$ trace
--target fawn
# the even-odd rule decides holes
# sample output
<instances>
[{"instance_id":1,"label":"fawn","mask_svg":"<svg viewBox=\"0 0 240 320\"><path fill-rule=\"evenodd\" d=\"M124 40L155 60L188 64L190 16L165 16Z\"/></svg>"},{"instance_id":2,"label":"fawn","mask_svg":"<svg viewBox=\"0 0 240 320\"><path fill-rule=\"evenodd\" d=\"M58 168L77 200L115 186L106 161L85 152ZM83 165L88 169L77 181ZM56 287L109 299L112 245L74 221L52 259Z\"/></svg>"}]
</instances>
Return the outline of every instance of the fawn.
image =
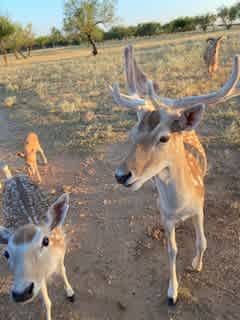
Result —
<instances>
[{"instance_id":1,"label":"fawn","mask_svg":"<svg viewBox=\"0 0 240 320\"><path fill-rule=\"evenodd\" d=\"M10 171L7 165L1 162L0 166L7 177L4 187L3 202L3 210L5 227L0 226L0 244L7 245L4 254L14 278L11 293L12 300L16 303L27 303L31 301L41 292L44 303L46 307L47 320L51 320L51 301L48 295L47 286L47 282L50 276L55 272L59 272L63 279L67 297L70 301L74 302L74 292L68 280L65 269L64 260L66 249L66 244L63 226L69 207L69 194L63 194L49 207L48 201L37 185L33 183L29 177L25 175L20 175L12 176Z\"/></svg>"},{"instance_id":2,"label":"fawn","mask_svg":"<svg viewBox=\"0 0 240 320\"><path fill-rule=\"evenodd\" d=\"M46 165L48 163L44 152L40 144L39 140L38 135L32 132L30 132L25 139L24 144L24 152L17 152L17 156L18 156L24 159L26 164L27 174L31 177L32 177L36 176L39 183L41 182L41 177L38 169L37 160L37 153L39 152L41 155L44 164Z\"/></svg>"}]
</instances>

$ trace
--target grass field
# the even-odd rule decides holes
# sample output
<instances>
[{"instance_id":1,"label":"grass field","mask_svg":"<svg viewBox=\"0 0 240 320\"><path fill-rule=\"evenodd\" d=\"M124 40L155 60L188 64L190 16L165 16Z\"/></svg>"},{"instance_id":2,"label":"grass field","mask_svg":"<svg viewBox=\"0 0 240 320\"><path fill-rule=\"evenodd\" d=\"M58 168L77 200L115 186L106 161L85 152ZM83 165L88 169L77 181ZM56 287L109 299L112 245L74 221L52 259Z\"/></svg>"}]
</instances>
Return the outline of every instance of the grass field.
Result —
<instances>
[{"instance_id":1,"label":"grass field","mask_svg":"<svg viewBox=\"0 0 240 320\"><path fill-rule=\"evenodd\" d=\"M47 137L48 146L53 152L65 150L78 151L94 149L96 145L121 139L123 133L134 124L135 118L113 104L112 100L109 94L108 85L117 80L123 85L124 77L123 70L122 45L112 48L104 48L97 58L90 56L88 49L68 49L48 50L41 55L37 53L31 60L21 63L13 61L9 68L1 67L0 74L1 105L5 99L14 96L16 100L13 106L9 108L8 117L15 122L23 131L36 130L43 138ZM159 83L163 96L176 97L205 93L218 88L229 76L233 55L240 52L240 48L238 32L235 31L226 36L221 52L221 65L218 71L211 80L206 72L202 57L205 44L205 35L191 35L189 39L176 37L176 39L151 40L137 41L137 57L143 68L151 77ZM215 107L207 112L204 124L211 125L217 122L221 127L217 139L232 144L239 144L239 110L235 101Z\"/></svg>"},{"instance_id":2,"label":"grass field","mask_svg":"<svg viewBox=\"0 0 240 320\"><path fill-rule=\"evenodd\" d=\"M76 288L77 300L73 307L65 302L60 282L54 282L52 289L54 319L105 320L109 319L164 320L207 320L238 319L240 311L239 278L240 182L239 178L240 162L240 97L207 109L199 131L209 159L209 172L206 182L206 230L208 245L204 269L201 274L192 274L185 271L193 255L194 233L189 222L178 228L180 292L182 298L176 308L170 309L165 305L168 271L165 240L152 239L146 231L159 225L159 214L156 207L156 193L148 183L137 193L130 193L114 185L114 170L128 148L123 142L127 136L127 132L136 122L135 114L114 105L107 86L118 80L124 89L123 47L126 42L102 45L98 57L92 57L88 48L73 48L37 51L31 59L19 62L10 57L9 67L0 66L0 157L8 161L14 172L23 169L23 163L16 159L15 152L22 148L24 135L32 130L38 133L49 160L49 167L40 169L43 177L43 187L54 193L60 193L65 185L70 188L72 205L68 219L69 251L66 264L70 277ZM240 53L239 29L226 33L220 53L220 68L210 79L203 61L205 39L212 34L181 34L153 39L134 40L136 57L143 70L160 85L161 94L172 98L207 93L217 89L228 79L231 69L233 56ZM36 311L41 312L41 305L36 302L29 306L17 307L9 304L8 293L11 281L2 258L0 264L3 277L0 281L1 317L11 319L33 319Z\"/></svg>"}]
</instances>

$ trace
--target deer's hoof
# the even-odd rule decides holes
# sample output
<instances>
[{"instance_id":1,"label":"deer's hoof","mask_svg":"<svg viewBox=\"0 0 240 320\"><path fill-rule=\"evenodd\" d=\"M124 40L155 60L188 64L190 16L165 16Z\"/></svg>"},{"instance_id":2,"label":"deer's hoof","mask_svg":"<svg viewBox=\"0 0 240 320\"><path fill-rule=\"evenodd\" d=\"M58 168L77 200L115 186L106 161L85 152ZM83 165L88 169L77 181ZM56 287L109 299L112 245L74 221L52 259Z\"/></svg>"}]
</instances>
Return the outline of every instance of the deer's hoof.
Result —
<instances>
[{"instance_id":1,"label":"deer's hoof","mask_svg":"<svg viewBox=\"0 0 240 320\"><path fill-rule=\"evenodd\" d=\"M67 298L69 302L74 303L75 301L75 294L71 295L73 296L68 296Z\"/></svg>"},{"instance_id":2,"label":"deer's hoof","mask_svg":"<svg viewBox=\"0 0 240 320\"><path fill-rule=\"evenodd\" d=\"M177 302L177 298L175 299L171 297L168 297L168 306L175 306Z\"/></svg>"}]
</instances>

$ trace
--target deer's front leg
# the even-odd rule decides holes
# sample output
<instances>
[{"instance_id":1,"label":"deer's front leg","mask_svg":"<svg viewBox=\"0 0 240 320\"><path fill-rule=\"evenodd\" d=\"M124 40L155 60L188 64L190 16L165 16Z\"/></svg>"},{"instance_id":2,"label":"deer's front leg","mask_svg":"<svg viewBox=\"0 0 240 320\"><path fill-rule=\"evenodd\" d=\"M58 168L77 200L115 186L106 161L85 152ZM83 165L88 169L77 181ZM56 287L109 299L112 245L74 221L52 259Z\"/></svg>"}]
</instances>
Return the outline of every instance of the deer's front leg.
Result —
<instances>
[{"instance_id":1,"label":"deer's front leg","mask_svg":"<svg viewBox=\"0 0 240 320\"><path fill-rule=\"evenodd\" d=\"M36 176L38 183L41 183L42 181L41 175L40 175L37 163L37 160L34 164L34 175Z\"/></svg>"},{"instance_id":2,"label":"deer's front leg","mask_svg":"<svg viewBox=\"0 0 240 320\"><path fill-rule=\"evenodd\" d=\"M168 305L172 305L176 304L178 295L178 284L176 272L176 266L177 248L175 236L175 225L171 223L172 224L167 223L166 228L166 233L168 244L169 265L170 271L170 277L168 291Z\"/></svg>"},{"instance_id":3,"label":"deer's front leg","mask_svg":"<svg viewBox=\"0 0 240 320\"><path fill-rule=\"evenodd\" d=\"M44 165L47 165L48 163L47 159L44 152L42 148L38 148L40 149L38 150L41 155Z\"/></svg>"},{"instance_id":4,"label":"deer's front leg","mask_svg":"<svg viewBox=\"0 0 240 320\"><path fill-rule=\"evenodd\" d=\"M44 304L45 304L47 316L46 320L50 320L52 319L51 316L51 302L48 295L47 286L45 281L44 280L42 284L41 291L42 295Z\"/></svg>"},{"instance_id":5,"label":"deer's front leg","mask_svg":"<svg viewBox=\"0 0 240 320\"><path fill-rule=\"evenodd\" d=\"M207 243L204 232L204 219L203 210L201 210L201 212L197 215L192 218L195 230L196 236L196 255L193 260L192 265L193 269L197 271L201 271L202 269L202 264L203 256L207 246Z\"/></svg>"},{"instance_id":6,"label":"deer's front leg","mask_svg":"<svg viewBox=\"0 0 240 320\"><path fill-rule=\"evenodd\" d=\"M66 290L67 297L70 302L74 302L75 298L74 290L72 288L68 280L65 267L64 263L64 259L63 261L62 259L60 268L61 270L61 274L63 278L65 290Z\"/></svg>"}]
</instances>

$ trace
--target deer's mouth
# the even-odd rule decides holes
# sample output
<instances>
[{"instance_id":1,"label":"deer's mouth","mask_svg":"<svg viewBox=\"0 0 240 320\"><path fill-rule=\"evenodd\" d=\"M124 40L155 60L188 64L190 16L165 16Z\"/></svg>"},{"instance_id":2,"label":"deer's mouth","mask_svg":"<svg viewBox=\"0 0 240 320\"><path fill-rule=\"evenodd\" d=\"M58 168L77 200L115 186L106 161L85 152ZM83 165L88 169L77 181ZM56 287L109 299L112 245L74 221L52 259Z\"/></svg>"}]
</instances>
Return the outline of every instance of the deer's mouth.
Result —
<instances>
[{"instance_id":1,"label":"deer's mouth","mask_svg":"<svg viewBox=\"0 0 240 320\"><path fill-rule=\"evenodd\" d=\"M143 183L142 182L140 179L138 179L133 182L127 183L127 181L124 185L125 187L130 189L132 191L136 191L140 189Z\"/></svg>"}]
</instances>

